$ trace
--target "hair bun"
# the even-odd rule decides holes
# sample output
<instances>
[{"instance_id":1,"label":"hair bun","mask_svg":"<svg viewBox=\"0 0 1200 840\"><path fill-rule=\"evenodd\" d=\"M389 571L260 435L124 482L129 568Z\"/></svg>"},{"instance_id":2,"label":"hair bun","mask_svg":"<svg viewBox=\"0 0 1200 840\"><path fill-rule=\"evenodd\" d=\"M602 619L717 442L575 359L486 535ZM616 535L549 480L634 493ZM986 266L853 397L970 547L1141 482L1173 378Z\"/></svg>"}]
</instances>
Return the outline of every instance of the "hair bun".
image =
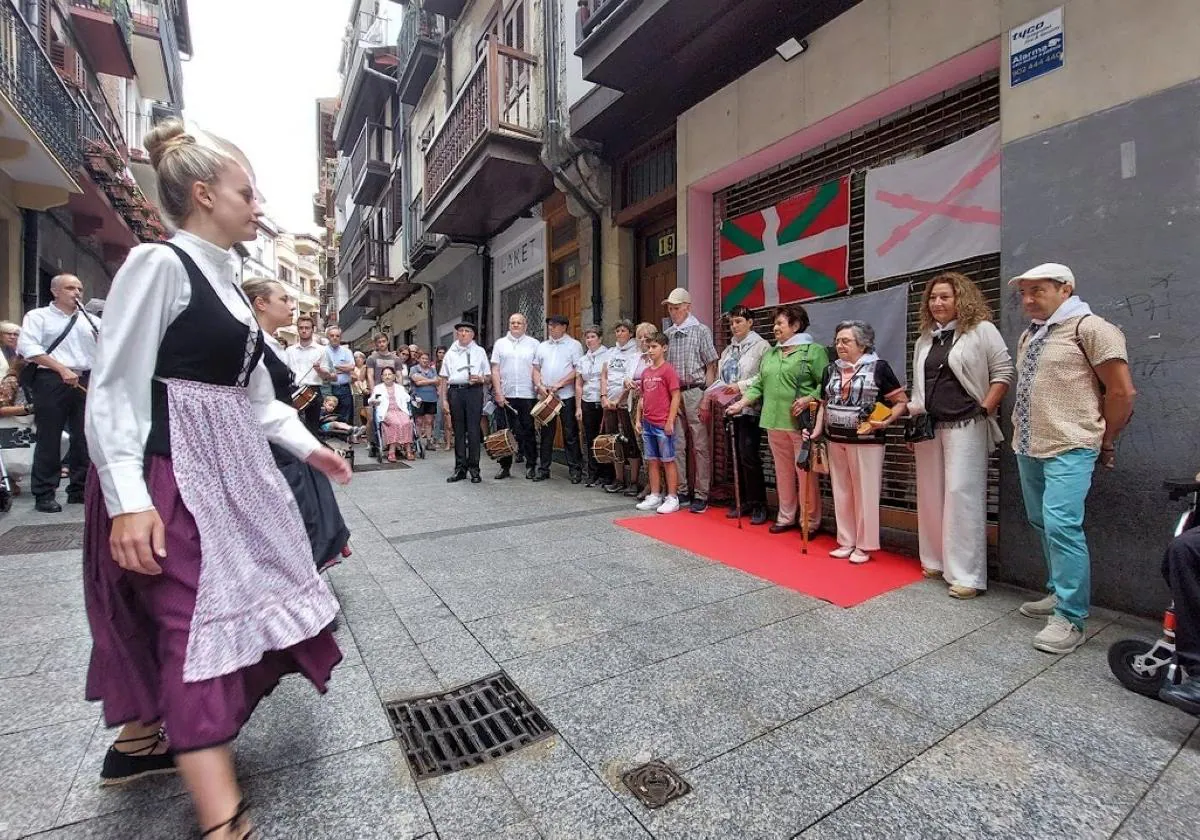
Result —
<instances>
[{"instance_id":1,"label":"hair bun","mask_svg":"<svg viewBox=\"0 0 1200 840\"><path fill-rule=\"evenodd\" d=\"M184 124L178 120L170 120L159 125L146 135L143 141L152 165L157 169L168 152L183 146L196 144L196 139L186 132Z\"/></svg>"}]
</instances>

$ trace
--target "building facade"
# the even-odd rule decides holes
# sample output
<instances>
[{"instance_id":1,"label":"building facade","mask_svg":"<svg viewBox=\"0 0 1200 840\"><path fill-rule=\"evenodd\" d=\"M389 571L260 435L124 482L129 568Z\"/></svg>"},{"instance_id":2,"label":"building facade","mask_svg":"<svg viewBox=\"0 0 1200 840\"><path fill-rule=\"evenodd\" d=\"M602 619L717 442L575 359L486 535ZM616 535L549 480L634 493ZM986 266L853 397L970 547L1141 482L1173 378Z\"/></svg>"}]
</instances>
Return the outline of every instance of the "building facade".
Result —
<instances>
[{"instance_id":1,"label":"building facade","mask_svg":"<svg viewBox=\"0 0 1200 840\"><path fill-rule=\"evenodd\" d=\"M46 303L52 275L68 271L81 277L87 296L104 298L115 272L133 244L161 239L167 231L155 205L152 169L137 164L147 160L140 139L158 121L179 114L182 103L181 55L191 51L186 4L183 0L16 0L0 5L0 61L5 65L0 75L0 134L6 147L0 178L0 256L5 268L0 304L4 317L19 319L25 310Z\"/></svg>"},{"instance_id":2,"label":"building facade","mask_svg":"<svg viewBox=\"0 0 1200 840\"><path fill-rule=\"evenodd\" d=\"M1172 514L1156 489L1163 478L1178 472L1175 453L1192 451L1194 435L1168 417L1200 396L1177 351L1191 342L1197 184L1194 173L1200 128L1171 116L1190 112L1200 95L1200 59L1190 46L1197 20L1193 3L1176 0L1146 6L1090 0L963 0L951 16L934 0L871 0L790 4L789 11L755 0L728 9L714 0L586 0L580 4L576 49L591 88L570 107L572 130L577 139L593 141L613 168L613 213L619 227L632 227L635 257L628 265L638 312L653 311L658 271L692 290L695 314L722 333L718 231L731 218L768 207L831 178L847 177L850 191L849 295L864 294L863 183L867 169L931 153L997 122L1001 141L1002 207L996 250L944 266L970 274L985 290L1012 345L1025 325L1018 301L1001 281L1044 260L1072 265L1085 301L1125 330L1140 404L1145 405L1123 437L1117 473L1098 476L1089 501L1089 537L1093 548L1095 600L1100 604L1147 613L1161 609L1166 592L1153 582ZM1006 449L995 459L990 502L997 577L1040 588L1045 574L1035 536L1024 520L1013 459ZM888 447L883 518L898 542L916 529L912 462L900 446ZM1022 43L1048 14L1063 27L1044 74L1013 85L1011 43ZM915 331L917 297L932 271L872 280L870 290L910 283L908 354Z\"/></svg>"}]
</instances>

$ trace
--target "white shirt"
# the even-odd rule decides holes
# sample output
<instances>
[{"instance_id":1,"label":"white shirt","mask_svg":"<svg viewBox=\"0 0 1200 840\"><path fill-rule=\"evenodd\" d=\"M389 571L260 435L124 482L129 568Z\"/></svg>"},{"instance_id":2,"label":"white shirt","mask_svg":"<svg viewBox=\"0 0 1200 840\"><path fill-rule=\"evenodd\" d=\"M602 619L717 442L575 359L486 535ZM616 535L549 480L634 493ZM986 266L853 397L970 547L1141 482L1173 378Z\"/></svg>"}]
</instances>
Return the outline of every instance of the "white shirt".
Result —
<instances>
[{"instance_id":1,"label":"white shirt","mask_svg":"<svg viewBox=\"0 0 1200 840\"><path fill-rule=\"evenodd\" d=\"M533 398L535 394L532 376L533 361L539 346L538 340L526 334L515 340L510 333L496 341L492 351L491 364L499 367L499 371L502 391L505 398Z\"/></svg>"},{"instance_id":2,"label":"white shirt","mask_svg":"<svg viewBox=\"0 0 1200 840\"><path fill-rule=\"evenodd\" d=\"M582 398L584 402L599 403L600 399L601 374L610 352L608 348L601 346L594 351L588 349L575 363L576 370L582 381Z\"/></svg>"},{"instance_id":3,"label":"white shirt","mask_svg":"<svg viewBox=\"0 0 1200 840\"><path fill-rule=\"evenodd\" d=\"M636 340L631 338L626 344L615 346L609 350L605 363L608 379L608 398L614 402L619 400L626 387L626 380L631 379L638 360L643 355Z\"/></svg>"},{"instance_id":4,"label":"white shirt","mask_svg":"<svg viewBox=\"0 0 1200 840\"><path fill-rule=\"evenodd\" d=\"M567 334L558 340L548 339L541 342L535 355L534 364L541 372L541 380L544 386L548 388L574 372L576 362L583 354L583 347L577 340ZM573 377L568 383L555 391L558 397L563 400L575 397Z\"/></svg>"},{"instance_id":5,"label":"white shirt","mask_svg":"<svg viewBox=\"0 0 1200 840\"><path fill-rule=\"evenodd\" d=\"M326 348L313 340L307 347L300 343L296 343L285 350L287 364L298 385L310 385L319 387L322 383L321 377L314 368L315 364L324 360Z\"/></svg>"},{"instance_id":6,"label":"white shirt","mask_svg":"<svg viewBox=\"0 0 1200 840\"><path fill-rule=\"evenodd\" d=\"M151 428L151 388L159 347L168 327L187 307L192 291L185 267L174 252L160 245L145 244L134 247L114 279L109 296L103 338L99 343L85 410L85 425L89 456L96 467L110 516L154 509L143 475L144 452ZM268 371L261 359L251 372L247 393L266 438L303 460L320 447L289 404L277 401ZM181 230L170 240L191 255L226 308L247 326L253 324L253 315L236 284L230 252Z\"/></svg>"},{"instance_id":7,"label":"white shirt","mask_svg":"<svg viewBox=\"0 0 1200 840\"><path fill-rule=\"evenodd\" d=\"M451 345L444 358L438 375L452 385L469 384L469 378L473 376L486 377L490 376L490 368L487 356L483 349L473 341L468 346L464 347L457 341Z\"/></svg>"},{"instance_id":8,"label":"white shirt","mask_svg":"<svg viewBox=\"0 0 1200 840\"><path fill-rule=\"evenodd\" d=\"M53 304L31 310L24 317L18 341L17 353L24 358L28 359L34 356L45 355L47 349L67 327L71 317ZM93 367L96 354L97 341L86 316L80 312L71 331L49 356L56 361L77 372L89 370ZM89 316L98 324L100 320L93 316Z\"/></svg>"}]
</instances>

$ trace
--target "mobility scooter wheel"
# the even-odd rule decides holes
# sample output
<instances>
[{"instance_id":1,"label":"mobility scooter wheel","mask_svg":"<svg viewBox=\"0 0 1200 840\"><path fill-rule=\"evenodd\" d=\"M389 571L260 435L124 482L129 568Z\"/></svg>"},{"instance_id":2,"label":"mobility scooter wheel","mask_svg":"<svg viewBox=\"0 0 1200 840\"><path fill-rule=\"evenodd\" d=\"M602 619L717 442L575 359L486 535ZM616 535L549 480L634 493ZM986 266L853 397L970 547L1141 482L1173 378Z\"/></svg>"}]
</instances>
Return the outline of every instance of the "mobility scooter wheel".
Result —
<instances>
[{"instance_id":1,"label":"mobility scooter wheel","mask_svg":"<svg viewBox=\"0 0 1200 840\"><path fill-rule=\"evenodd\" d=\"M1169 663L1147 658L1139 666L1138 657L1143 657L1153 649L1157 643L1136 639L1123 639L1111 645L1108 651L1108 664L1114 675L1127 689L1151 698L1157 699L1159 690L1165 682Z\"/></svg>"}]
</instances>

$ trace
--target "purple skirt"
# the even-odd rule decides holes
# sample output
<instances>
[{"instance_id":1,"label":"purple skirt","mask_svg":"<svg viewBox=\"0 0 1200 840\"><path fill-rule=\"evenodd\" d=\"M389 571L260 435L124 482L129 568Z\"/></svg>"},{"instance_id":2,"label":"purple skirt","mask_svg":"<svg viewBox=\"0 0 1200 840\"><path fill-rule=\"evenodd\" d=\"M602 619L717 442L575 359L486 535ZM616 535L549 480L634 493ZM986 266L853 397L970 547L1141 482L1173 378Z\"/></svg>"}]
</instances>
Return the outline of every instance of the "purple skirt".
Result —
<instances>
[{"instance_id":1,"label":"purple skirt","mask_svg":"<svg viewBox=\"0 0 1200 840\"><path fill-rule=\"evenodd\" d=\"M86 699L101 701L107 726L162 720L175 750L183 753L233 741L261 699L270 693L285 674L300 672L323 694L333 669L343 658L329 628L289 648L266 652L259 662L223 676L196 682L184 682L183 672L201 568L200 536L195 521L180 496L170 458L150 455L147 462L147 482L151 499L165 526L167 557L159 561L163 574L149 576L123 571L113 559L109 544L111 525L95 469L90 470L85 491L84 592L93 645L86 686Z\"/></svg>"}]
</instances>

